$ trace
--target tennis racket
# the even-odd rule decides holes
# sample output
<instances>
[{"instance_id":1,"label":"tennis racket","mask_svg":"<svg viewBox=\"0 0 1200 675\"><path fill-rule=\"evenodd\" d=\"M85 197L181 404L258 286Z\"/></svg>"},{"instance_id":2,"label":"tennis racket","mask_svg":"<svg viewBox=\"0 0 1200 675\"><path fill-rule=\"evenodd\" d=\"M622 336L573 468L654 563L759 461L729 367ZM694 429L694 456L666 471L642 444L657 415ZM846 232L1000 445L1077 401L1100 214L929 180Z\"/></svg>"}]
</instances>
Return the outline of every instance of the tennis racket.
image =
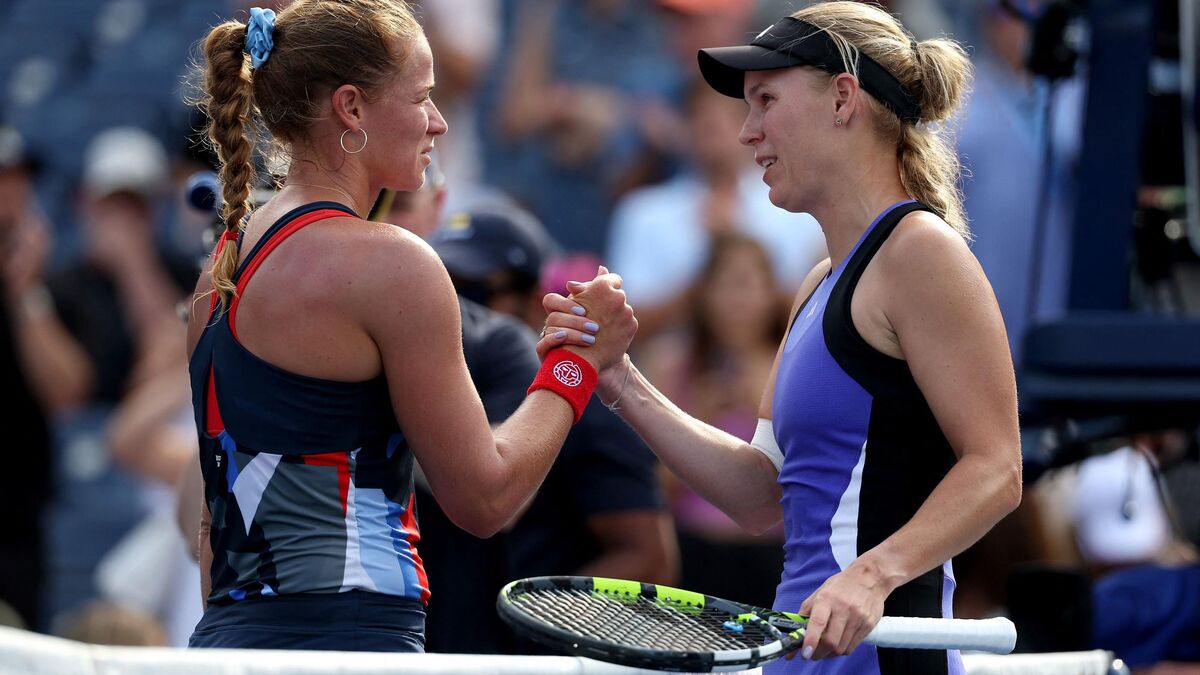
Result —
<instances>
[{"instance_id":1,"label":"tennis racket","mask_svg":"<svg viewBox=\"0 0 1200 675\"><path fill-rule=\"evenodd\" d=\"M793 613L761 608L661 585L605 578L560 576L529 578L511 582L502 589L497 600L498 614L519 633L560 652L641 668L687 672L715 672L749 669L792 652L802 646L807 618ZM968 620L884 617L864 641L882 647L974 650L1007 653L1014 648L1016 637L1015 626L1006 619Z\"/></svg>"}]
</instances>

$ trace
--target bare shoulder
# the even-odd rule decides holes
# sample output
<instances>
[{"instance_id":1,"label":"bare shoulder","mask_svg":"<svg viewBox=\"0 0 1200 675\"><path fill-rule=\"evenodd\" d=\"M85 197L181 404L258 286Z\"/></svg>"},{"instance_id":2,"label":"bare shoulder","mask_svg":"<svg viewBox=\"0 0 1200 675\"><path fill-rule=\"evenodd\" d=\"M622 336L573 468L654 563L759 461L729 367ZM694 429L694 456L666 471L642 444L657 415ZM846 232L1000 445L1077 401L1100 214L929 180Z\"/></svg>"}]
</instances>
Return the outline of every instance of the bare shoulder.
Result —
<instances>
[{"instance_id":1,"label":"bare shoulder","mask_svg":"<svg viewBox=\"0 0 1200 675\"><path fill-rule=\"evenodd\" d=\"M963 238L938 216L929 212L919 211L907 215L899 224L880 250L875 260L894 297L907 295L913 300L928 299L928 294L939 296L977 293L988 287L983 271Z\"/></svg>"},{"instance_id":2,"label":"bare shoulder","mask_svg":"<svg viewBox=\"0 0 1200 675\"><path fill-rule=\"evenodd\" d=\"M370 221L356 221L337 237L339 268L335 279L348 291L347 303L370 329L390 317L417 312L424 315L446 312L457 319L456 295L448 274L437 255L429 245L417 236L397 226ZM331 229L339 224L330 222Z\"/></svg>"},{"instance_id":3,"label":"bare shoulder","mask_svg":"<svg viewBox=\"0 0 1200 675\"><path fill-rule=\"evenodd\" d=\"M321 243L334 251L340 272L347 277L346 282L354 281L368 285L379 284L419 284L432 272L445 271L435 252L423 240L402 228L389 224L350 218L328 220L325 234L330 237L330 241Z\"/></svg>"}]
</instances>

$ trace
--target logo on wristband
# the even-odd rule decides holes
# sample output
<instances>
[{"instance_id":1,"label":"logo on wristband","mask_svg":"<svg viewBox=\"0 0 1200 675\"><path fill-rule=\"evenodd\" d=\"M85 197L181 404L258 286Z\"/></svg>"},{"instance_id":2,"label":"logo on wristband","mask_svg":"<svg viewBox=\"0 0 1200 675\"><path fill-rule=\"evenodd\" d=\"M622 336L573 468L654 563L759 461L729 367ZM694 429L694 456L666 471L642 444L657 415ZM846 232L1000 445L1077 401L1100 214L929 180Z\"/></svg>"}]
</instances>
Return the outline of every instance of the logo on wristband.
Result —
<instances>
[{"instance_id":1,"label":"logo on wristband","mask_svg":"<svg viewBox=\"0 0 1200 675\"><path fill-rule=\"evenodd\" d=\"M583 381L583 374L579 366L570 361L562 361L554 365L553 372L554 377L561 383L569 387L575 387L580 385Z\"/></svg>"}]
</instances>

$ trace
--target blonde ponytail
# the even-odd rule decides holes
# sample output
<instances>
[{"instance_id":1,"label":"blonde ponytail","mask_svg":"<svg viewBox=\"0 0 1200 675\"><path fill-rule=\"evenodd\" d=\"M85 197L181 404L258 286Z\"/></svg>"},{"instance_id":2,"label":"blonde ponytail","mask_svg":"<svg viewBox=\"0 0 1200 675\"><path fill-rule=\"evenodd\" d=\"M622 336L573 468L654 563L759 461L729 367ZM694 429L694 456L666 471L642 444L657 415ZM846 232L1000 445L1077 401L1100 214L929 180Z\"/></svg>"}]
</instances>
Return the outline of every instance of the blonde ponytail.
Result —
<instances>
[{"instance_id":1,"label":"blonde ponytail","mask_svg":"<svg viewBox=\"0 0 1200 675\"><path fill-rule=\"evenodd\" d=\"M969 238L969 228L959 187L960 164L942 123L952 118L963 101L971 79L971 65L962 47L950 39L936 39L917 42L909 36L892 15L873 5L843 0L813 4L791 15L825 31L836 43L846 63L847 72L856 72L854 66L858 52L868 56L893 75L916 100L921 110L920 120L915 124L905 122L868 93L867 98L882 137L892 139L895 143L901 181L911 197L929 206L956 231L965 238Z\"/></svg>"}]
</instances>

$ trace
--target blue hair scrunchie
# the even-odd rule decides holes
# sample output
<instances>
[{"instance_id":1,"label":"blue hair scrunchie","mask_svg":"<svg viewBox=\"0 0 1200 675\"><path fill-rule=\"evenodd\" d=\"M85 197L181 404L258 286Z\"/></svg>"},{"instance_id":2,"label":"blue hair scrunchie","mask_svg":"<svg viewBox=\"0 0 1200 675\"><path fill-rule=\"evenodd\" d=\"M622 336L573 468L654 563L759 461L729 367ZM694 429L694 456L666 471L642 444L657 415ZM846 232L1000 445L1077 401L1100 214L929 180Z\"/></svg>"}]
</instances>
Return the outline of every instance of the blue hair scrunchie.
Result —
<instances>
[{"instance_id":1,"label":"blue hair scrunchie","mask_svg":"<svg viewBox=\"0 0 1200 675\"><path fill-rule=\"evenodd\" d=\"M274 24L276 16L274 10L255 7L250 9L250 17L247 24L245 42L245 50L251 57L251 70L257 70L267 61L273 48L273 36Z\"/></svg>"}]
</instances>

